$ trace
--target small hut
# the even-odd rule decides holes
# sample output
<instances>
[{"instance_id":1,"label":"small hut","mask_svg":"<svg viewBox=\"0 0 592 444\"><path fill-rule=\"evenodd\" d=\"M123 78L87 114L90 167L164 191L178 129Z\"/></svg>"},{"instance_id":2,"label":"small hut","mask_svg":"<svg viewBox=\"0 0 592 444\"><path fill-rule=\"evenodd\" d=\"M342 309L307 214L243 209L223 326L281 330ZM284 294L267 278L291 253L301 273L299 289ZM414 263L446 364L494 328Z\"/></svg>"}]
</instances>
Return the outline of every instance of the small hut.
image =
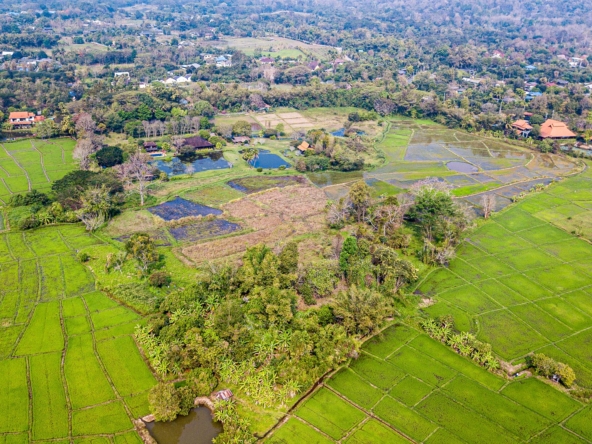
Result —
<instances>
[{"instance_id":1,"label":"small hut","mask_svg":"<svg viewBox=\"0 0 592 444\"><path fill-rule=\"evenodd\" d=\"M215 400L220 400L225 401L230 399L234 396L233 395L232 391L229 389L225 389L215 392L213 396Z\"/></svg>"}]
</instances>

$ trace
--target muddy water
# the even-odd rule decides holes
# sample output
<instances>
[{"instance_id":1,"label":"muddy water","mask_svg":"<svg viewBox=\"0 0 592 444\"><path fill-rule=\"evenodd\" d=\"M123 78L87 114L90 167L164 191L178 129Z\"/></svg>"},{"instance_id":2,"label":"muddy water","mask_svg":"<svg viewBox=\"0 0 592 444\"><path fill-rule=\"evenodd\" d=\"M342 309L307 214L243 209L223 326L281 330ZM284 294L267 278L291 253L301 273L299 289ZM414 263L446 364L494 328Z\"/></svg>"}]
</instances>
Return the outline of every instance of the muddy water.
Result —
<instances>
[{"instance_id":1,"label":"muddy water","mask_svg":"<svg viewBox=\"0 0 592 444\"><path fill-rule=\"evenodd\" d=\"M211 444L213 439L222 431L222 427L221 423L215 422L209 409L205 407L197 407L191 411L189 415L179 417L175 420L171 422L155 422L147 424L147 428L159 444Z\"/></svg>"},{"instance_id":2,"label":"muddy water","mask_svg":"<svg viewBox=\"0 0 592 444\"><path fill-rule=\"evenodd\" d=\"M464 173L473 173L478 172L478 168L471 164L463 162L462 162L453 161L446 164L447 168L453 171Z\"/></svg>"}]
</instances>

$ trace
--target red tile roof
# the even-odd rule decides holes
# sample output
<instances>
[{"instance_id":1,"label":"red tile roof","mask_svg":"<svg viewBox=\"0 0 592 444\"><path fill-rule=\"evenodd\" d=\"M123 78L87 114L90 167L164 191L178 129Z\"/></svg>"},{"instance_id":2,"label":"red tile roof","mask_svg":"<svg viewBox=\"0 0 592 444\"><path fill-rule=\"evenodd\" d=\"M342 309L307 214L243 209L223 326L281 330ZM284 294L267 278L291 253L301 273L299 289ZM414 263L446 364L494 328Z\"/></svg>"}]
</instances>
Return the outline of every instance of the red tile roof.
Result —
<instances>
[{"instance_id":1,"label":"red tile roof","mask_svg":"<svg viewBox=\"0 0 592 444\"><path fill-rule=\"evenodd\" d=\"M555 120L549 119L541 125L540 136L542 138L573 138L577 136L569 129L565 123Z\"/></svg>"},{"instance_id":2,"label":"red tile roof","mask_svg":"<svg viewBox=\"0 0 592 444\"><path fill-rule=\"evenodd\" d=\"M512 126L513 128L518 129L522 131L527 131L532 130L532 126L525 120L521 119L513 123Z\"/></svg>"}]
</instances>

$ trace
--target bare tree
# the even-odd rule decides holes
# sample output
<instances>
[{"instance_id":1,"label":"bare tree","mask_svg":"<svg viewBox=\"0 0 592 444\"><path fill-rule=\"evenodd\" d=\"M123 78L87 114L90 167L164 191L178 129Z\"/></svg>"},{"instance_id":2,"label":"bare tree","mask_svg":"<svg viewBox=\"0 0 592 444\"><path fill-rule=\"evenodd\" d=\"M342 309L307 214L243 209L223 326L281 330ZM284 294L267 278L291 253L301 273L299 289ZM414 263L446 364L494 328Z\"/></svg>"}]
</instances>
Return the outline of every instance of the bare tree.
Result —
<instances>
[{"instance_id":1,"label":"bare tree","mask_svg":"<svg viewBox=\"0 0 592 444\"><path fill-rule=\"evenodd\" d=\"M96 147L91 138L84 137L86 138L79 139L73 152L73 158L79 161L80 168L83 170L87 170L90 166L90 156L96 151Z\"/></svg>"},{"instance_id":2,"label":"bare tree","mask_svg":"<svg viewBox=\"0 0 592 444\"><path fill-rule=\"evenodd\" d=\"M134 153L125 164L118 166L117 171L122 180L130 187L136 186L137 190L140 195L140 201L142 207L144 205L145 197L147 194L147 185L154 175L152 173L153 169L148 162L148 156L142 153Z\"/></svg>"},{"instance_id":3,"label":"bare tree","mask_svg":"<svg viewBox=\"0 0 592 444\"><path fill-rule=\"evenodd\" d=\"M178 153L184 145L185 143L185 138L181 136L174 136L171 141L173 146Z\"/></svg>"},{"instance_id":4,"label":"bare tree","mask_svg":"<svg viewBox=\"0 0 592 444\"><path fill-rule=\"evenodd\" d=\"M482 195L481 200L481 205L483 209L485 219L489 218L491 214L494 210L496 205L496 199L495 195L492 193L490 194L486 194Z\"/></svg>"},{"instance_id":5,"label":"bare tree","mask_svg":"<svg viewBox=\"0 0 592 444\"><path fill-rule=\"evenodd\" d=\"M84 112L79 114L75 118L75 126L76 130L79 135L88 135L96 132L97 128L96 124L90 114Z\"/></svg>"}]
</instances>

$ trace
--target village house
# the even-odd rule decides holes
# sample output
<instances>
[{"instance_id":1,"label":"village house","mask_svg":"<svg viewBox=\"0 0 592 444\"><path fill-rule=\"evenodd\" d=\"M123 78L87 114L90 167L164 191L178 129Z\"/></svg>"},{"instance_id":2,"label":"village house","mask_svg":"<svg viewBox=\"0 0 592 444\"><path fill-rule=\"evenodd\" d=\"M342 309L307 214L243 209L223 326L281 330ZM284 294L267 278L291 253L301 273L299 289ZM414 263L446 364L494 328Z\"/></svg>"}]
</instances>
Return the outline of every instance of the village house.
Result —
<instances>
[{"instance_id":1,"label":"village house","mask_svg":"<svg viewBox=\"0 0 592 444\"><path fill-rule=\"evenodd\" d=\"M158 147L156 143L156 142L151 141L148 141L144 142L143 146L146 152L149 152L147 153L158 151L159 148Z\"/></svg>"},{"instance_id":2,"label":"village house","mask_svg":"<svg viewBox=\"0 0 592 444\"><path fill-rule=\"evenodd\" d=\"M309 143L305 141L304 141L297 147L299 151L303 153L307 151L308 150L312 149Z\"/></svg>"},{"instance_id":3,"label":"village house","mask_svg":"<svg viewBox=\"0 0 592 444\"><path fill-rule=\"evenodd\" d=\"M526 120L522 119L515 121L512 125L512 127L515 131L517 135L524 138L528 137L533 128Z\"/></svg>"},{"instance_id":4,"label":"village house","mask_svg":"<svg viewBox=\"0 0 592 444\"><path fill-rule=\"evenodd\" d=\"M250 142L250 138L246 136L237 136L232 138L233 143L240 144L247 144Z\"/></svg>"},{"instance_id":5,"label":"village house","mask_svg":"<svg viewBox=\"0 0 592 444\"><path fill-rule=\"evenodd\" d=\"M540 139L562 139L575 138L576 134L569 129L565 123L551 119L549 119L541 125L540 134Z\"/></svg>"},{"instance_id":6,"label":"village house","mask_svg":"<svg viewBox=\"0 0 592 444\"><path fill-rule=\"evenodd\" d=\"M215 393L213 396L214 399L223 401L230 400L233 396L233 392L229 389L224 389Z\"/></svg>"},{"instance_id":7,"label":"village house","mask_svg":"<svg viewBox=\"0 0 592 444\"><path fill-rule=\"evenodd\" d=\"M38 122L45 120L45 116L38 116L31 112L11 112L9 115L9 123L15 127L21 128L34 126Z\"/></svg>"},{"instance_id":8,"label":"village house","mask_svg":"<svg viewBox=\"0 0 592 444\"><path fill-rule=\"evenodd\" d=\"M184 142L183 146L186 147L190 147L196 149L210 149L214 148L214 145L208 141L198 136L194 136L196 137L191 137L184 140Z\"/></svg>"},{"instance_id":9,"label":"village house","mask_svg":"<svg viewBox=\"0 0 592 444\"><path fill-rule=\"evenodd\" d=\"M274 64L275 60L273 58L267 57L263 57L259 59L259 60L261 64L267 64L271 65Z\"/></svg>"},{"instance_id":10,"label":"village house","mask_svg":"<svg viewBox=\"0 0 592 444\"><path fill-rule=\"evenodd\" d=\"M320 62L318 61L312 61L307 64L308 68L312 70L313 71L315 71L320 68Z\"/></svg>"}]
</instances>

